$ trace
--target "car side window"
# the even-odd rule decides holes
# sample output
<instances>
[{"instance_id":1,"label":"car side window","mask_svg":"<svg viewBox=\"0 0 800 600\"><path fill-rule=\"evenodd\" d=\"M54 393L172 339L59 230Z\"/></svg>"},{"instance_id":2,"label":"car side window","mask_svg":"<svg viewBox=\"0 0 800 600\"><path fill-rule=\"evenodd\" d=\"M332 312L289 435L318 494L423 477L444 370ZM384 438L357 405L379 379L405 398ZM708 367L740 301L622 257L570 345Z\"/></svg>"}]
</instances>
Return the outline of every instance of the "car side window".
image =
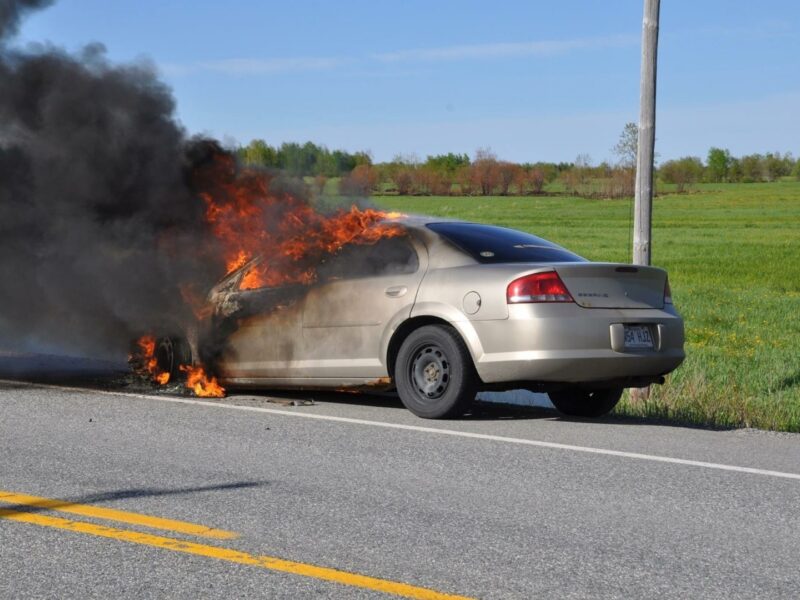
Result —
<instances>
[{"instance_id":1,"label":"car side window","mask_svg":"<svg viewBox=\"0 0 800 600\"><path fill-rule=\"evenodd\" d=\"M323 282L345 279L354 279L387 275L408 274L416 272L419 267L419 259L415 249L407 237L382 238L373 244L349 244L343 247L335 254L324 260L317 268L318 281Z\"/></svg>"}]
</instances>

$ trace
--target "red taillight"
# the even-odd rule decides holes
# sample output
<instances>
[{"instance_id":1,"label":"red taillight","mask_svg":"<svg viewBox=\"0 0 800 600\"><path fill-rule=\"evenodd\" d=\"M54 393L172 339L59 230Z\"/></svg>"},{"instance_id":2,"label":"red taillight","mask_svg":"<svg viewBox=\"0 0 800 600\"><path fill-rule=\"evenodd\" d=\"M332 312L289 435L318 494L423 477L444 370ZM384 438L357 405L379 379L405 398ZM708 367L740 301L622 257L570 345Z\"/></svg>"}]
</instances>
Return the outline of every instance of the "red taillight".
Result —
<instances>
[{"instance_id":1,"label":"red taillight","mask_svg":"<svg viewBox=\"0 0 800 600\"><path fill-rule=\"evenodd\" d=\"M555 302L573 302L573 298L556 272L552 271L528 275L513 281L507 286L507 303L511 304L524 303Z\"/></svg>"},{"instance_id":2,"label":"red taillight","mask_svg":"<svg viewBox=\"0 0 800 600\"><path fill-rule=\"evenodd\" d=\"M673 303L672 298L671 291L668 279L667 278L665 282L664 295L664 303L667 304L671 304Z\"/></svg>"}]
</instances>

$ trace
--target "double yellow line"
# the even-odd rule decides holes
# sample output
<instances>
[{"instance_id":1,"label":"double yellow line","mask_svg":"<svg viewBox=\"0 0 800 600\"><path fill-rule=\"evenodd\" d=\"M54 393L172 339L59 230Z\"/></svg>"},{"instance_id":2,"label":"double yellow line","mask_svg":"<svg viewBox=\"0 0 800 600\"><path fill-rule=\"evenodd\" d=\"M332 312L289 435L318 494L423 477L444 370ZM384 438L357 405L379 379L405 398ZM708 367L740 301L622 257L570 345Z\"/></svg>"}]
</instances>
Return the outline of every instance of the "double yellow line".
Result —
<instances>
[{"instance_id":1,"label":"double yellow line","mask_svg":"<svg viewBox=\"0 0 800 600\"><path fill-rule=\"evenodd\" d=\"M0 490L0 502L13 505L20 505L26 508L0 508L0 519L13 521L85 534L159 548L328 581L350 586L368 589L398 596L423 600L470 600L463 596L448 594L429 589L329 568L262 555L258 556L236 550L178 539L42 514L41 511L55 511L189 535L223 540L237 538L238 534L197 524L60 500L39 497Z\"/></svg>"}]
</instances>

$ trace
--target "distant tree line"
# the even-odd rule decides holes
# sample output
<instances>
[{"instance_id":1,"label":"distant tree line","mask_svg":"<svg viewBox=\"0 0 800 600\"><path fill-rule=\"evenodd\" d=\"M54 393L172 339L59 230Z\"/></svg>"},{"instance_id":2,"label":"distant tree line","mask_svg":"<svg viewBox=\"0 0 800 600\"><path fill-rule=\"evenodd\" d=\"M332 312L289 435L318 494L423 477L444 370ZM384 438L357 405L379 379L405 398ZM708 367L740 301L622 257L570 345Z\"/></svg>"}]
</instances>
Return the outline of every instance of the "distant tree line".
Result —
<instances>
[{"instance_id":1,"label":"distant tree line","mask_svg":"<svg viewBox=\"0 0 800 600\"><path fill-rule=\"evenodd\" d=\"M761 154L752 154L734 158L727 149L713 147L709 150L705 164L699 157L685 157L665 162L659 169L659 175L664 182L676 184L680 192L690 185L699 182L721 182L746 183L775 181L783 177L792 176L800 179L800 160L795 160L790 153L781 154L780 152Z\"/></svg>"},{"instance_id":2,"label":"distant tree line","mask_svg":"<svg viewBox=\"0 0 800 600\"><path fill-rule=\"evenodd\" d=\"M428 156L423 162L415 156L398 155L388 162L373 164L369 153L331 150L313 143L285 143L272 147L263 140L254 140L237 151L245 165L282 170L290 175L310 180L318 193L322 193L329 178L338 178L338 193L348 196L363 196L372 194L423 195L464 195L468 196L562 194L602 198L633 197L638 131L635 123L627 123L613 150L618 160L615 164L604 162L594 166L588 155L579 155L574 162L558 162L516 163L500 159L488 149L479 149L472 158L465 154L448 153ZM734 158L727 149L712 147L705 161L692 156L666 161L657 169L658 181L675 185L679 193L699 182L767 182L790 176L800 179L800 160L795 160L790 153L752 154Z\"/></svg>"},{"instance_id":3,"label":"distant tree line","mask_svg":"<svg viewBox=\"0 0 800 600\"><path fill-rule=\"evenodd\" d=\"M428 156L424 162L413 156L396 156L392 161L357 167L350 175L343 178L340 186L345 194L362 194L369 193L407 195L453 195L482 196L535 195L554 192L552 188L546 192L545 187L557 188L560 193L590 197L622 197L633 195L634 172L632 167L625 165L612 166L607 163L592 167L589 157L581 154L574 162L552 162L516 163L500 159L488 149L479 149L471 160L467 154L445 154Z\"/></svg>"},{"instance_id":4,"label":"distant tree line","mask_svg":"<svg viewBox=\"0 0 800 600\"><path fill-rule=\"evenodd\" d=\"M392 161L371 166L374 171L377 189L384 193L395 193L399 195L484 195L537 194L542 192L546 183L554 181L562 170L570 168L570 164L540 163L527 163L519 164L501 160L488 149L479 149L472 160L465 154L445 154L428 156L424 162L412 156L397 156Z\"/></svg>"},{"instance_id":5,"label":"distant tree line","mask_svg":"<svg viewBox=\"0 0 800 600\"><path fill-rule=\"evenodd\" d=\"M314 176L333 177L341 177L351 172L360 165L372 165L372 160L369 154L365 152L348 153L342 150L330 150L323 146L319 146L310 141L302 144L290 142L282 144L278 147L272 146L260 139L254 139L248 145L238 148L238 154L244 165L279 169L290 175L298 177Z\"/></svg>"}]
</instances>

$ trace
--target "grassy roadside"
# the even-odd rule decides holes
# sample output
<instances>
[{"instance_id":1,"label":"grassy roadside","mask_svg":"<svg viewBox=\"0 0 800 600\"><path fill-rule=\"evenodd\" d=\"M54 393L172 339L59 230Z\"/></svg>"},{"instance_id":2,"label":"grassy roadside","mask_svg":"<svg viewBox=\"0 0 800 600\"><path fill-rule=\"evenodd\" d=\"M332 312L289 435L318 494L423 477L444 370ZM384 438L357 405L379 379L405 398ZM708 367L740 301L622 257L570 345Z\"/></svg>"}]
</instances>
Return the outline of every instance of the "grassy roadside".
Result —
<instances>
[{"instance_id":1,"label":"grassy roadside","mask_svg":"<svg viewBox=\"0 0 800 600\"><path fill-rule=\"evenodd\" d=\"M683 195L669 194L656 198L654 210L653 263L669 270L674 299L687 324L687 360L663 386L655 386L649 401L635 404L626 395L616 410L622 414L725 427L749 427L800 432L800 182L778 182L766 184L721 184L700 186L695 192ZM528 230L567 247L592 260L629 262L632 200L590 200L567 197L393 197L376 197L377 204L388 209L486 222Z\"/></svg>"}]
</instances>

